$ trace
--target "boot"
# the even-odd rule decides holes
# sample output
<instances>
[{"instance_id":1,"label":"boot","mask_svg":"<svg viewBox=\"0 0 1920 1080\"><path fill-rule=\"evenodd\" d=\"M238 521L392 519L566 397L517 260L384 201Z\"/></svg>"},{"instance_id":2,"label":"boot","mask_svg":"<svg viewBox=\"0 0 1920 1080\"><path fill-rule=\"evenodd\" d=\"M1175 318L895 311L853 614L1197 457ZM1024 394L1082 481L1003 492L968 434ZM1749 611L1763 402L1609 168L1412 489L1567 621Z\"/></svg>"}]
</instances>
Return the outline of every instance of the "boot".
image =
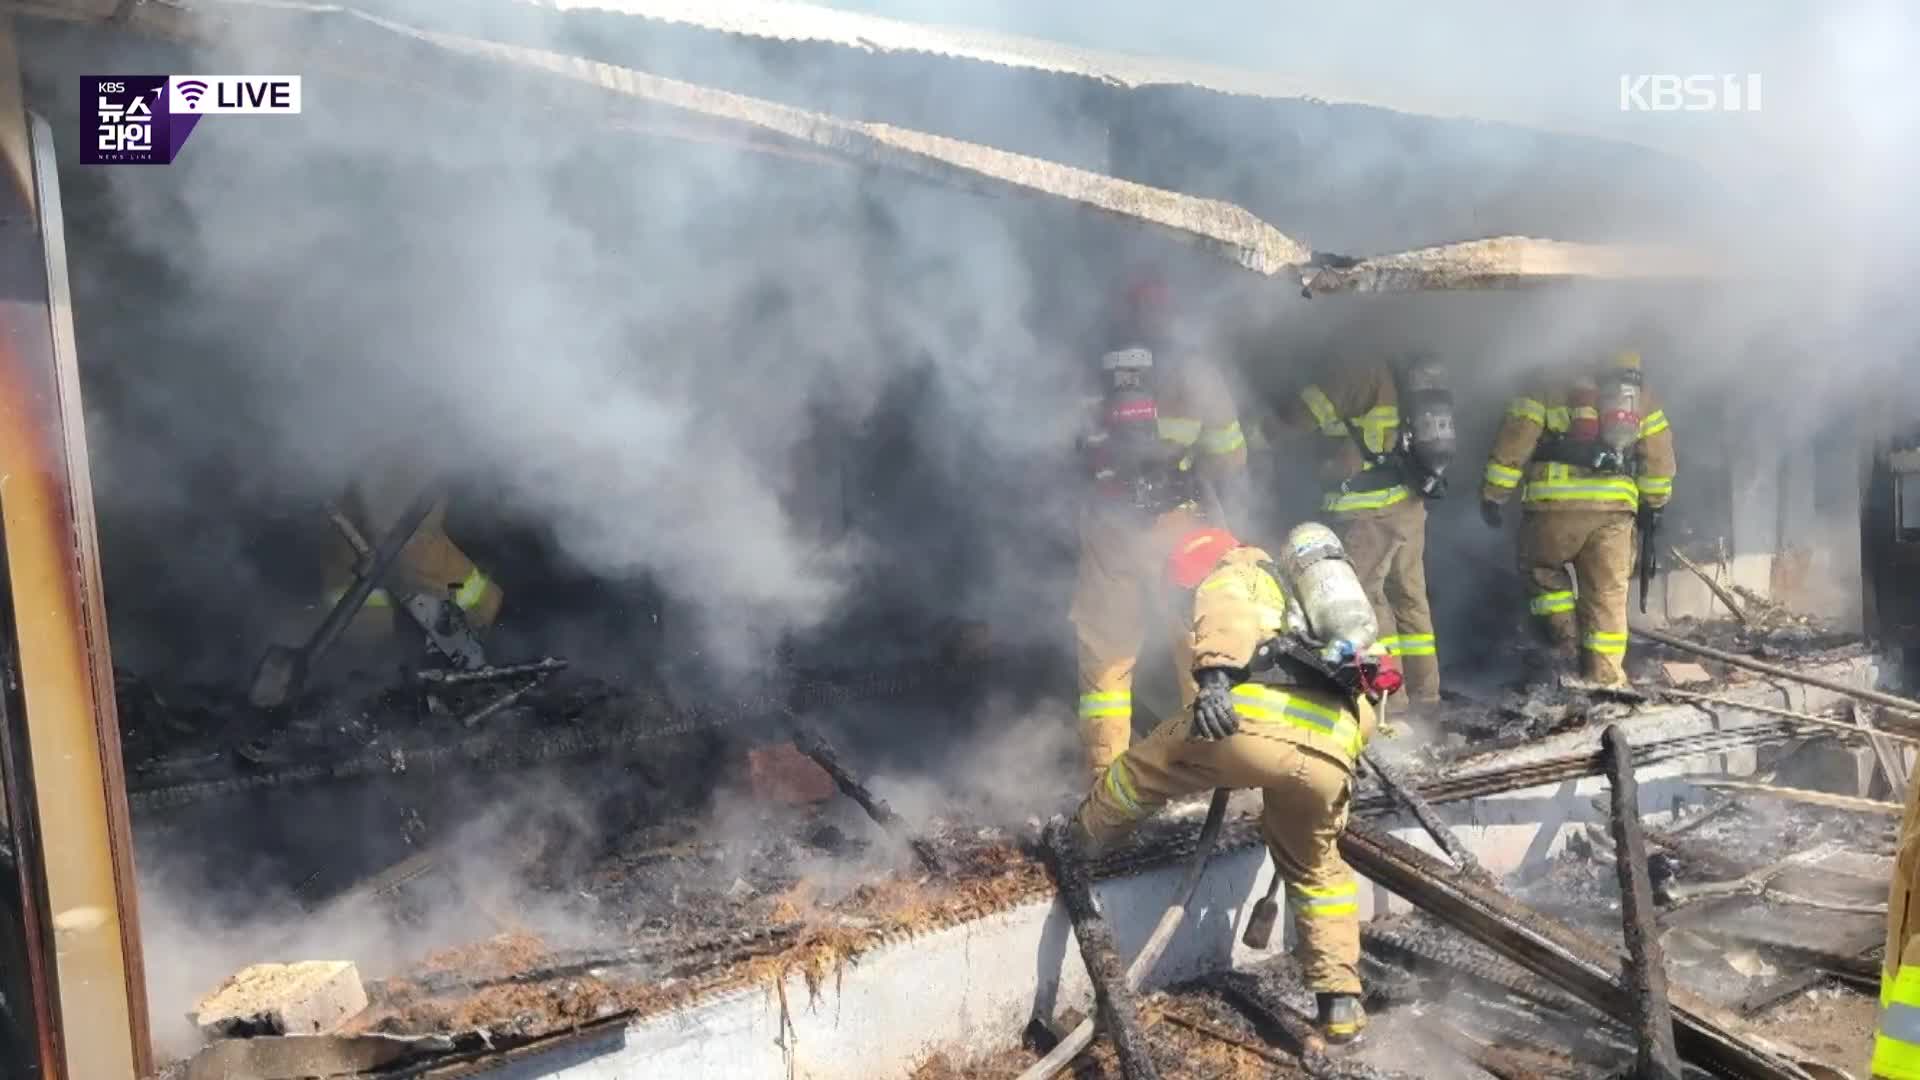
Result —
<instances>
[{"instance_id":1,"label":"boot","mask_svg":"<svg viewBox=\"0 0 1920 1080\"><path fill-rule=\"evenodd\" d=\"M1341 1044L1354 1041L1366 1026L1367 1018L1359 997L1353 994L1320 992L1316 994L1317 1012L1317 1025L1325 1039L1332 1044Z\"/></svg>"}]
</instances>

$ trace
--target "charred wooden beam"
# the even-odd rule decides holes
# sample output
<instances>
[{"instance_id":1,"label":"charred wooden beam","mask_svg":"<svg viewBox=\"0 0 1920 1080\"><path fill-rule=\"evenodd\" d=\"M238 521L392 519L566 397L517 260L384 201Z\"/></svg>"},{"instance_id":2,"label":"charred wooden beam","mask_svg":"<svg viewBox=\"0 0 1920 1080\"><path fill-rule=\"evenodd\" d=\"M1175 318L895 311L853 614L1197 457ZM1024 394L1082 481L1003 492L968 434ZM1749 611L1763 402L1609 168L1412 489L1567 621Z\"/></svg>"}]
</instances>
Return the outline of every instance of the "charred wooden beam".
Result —
<instances>
[{"instance_id":1,"label":"charred wooden beam","mask_svg":"<svg viewBox=\"0 0 1920 1080\"><path fill-rule=\"evenodd\" d=\"M1632 628L1632 633L1645 639L1685 652L1776 678L1796 682L1875 704L1905 714L1909 725L1920 723L1920 702L1890 694L1755 660L1750 657L1718 650L1660 630L1637 626Z\"/></svg>"},{"instance_id":2,"label":"charred wooden beam","mask_svg":"<svg viewBox=\"0 0 1920 1080\"><path fill-rule=\"evenodd\" d=\"M1164 953L1181 922L1204 873L1207 862L1222 830L1231 790L1223 787L1215 789L1186 872L1173 899L1149 936L1126 970L1127 986L1137 989ZM1094 1035L1093 1018L1085 1018L1051 1048L1043 1059L1022 1073L1019 1080L1047 1080L1063 1069L1092 1042Z\"/></svg>"},{"instance_id":3,"label":"charred wooden beam","mask_svg":"<svg viewBox=\"0 0 1920 1080\"><path fill-rule=\"evenodd\" d=\"M946 876L947 870L938 853L930 842L914 835L907 822L882 798L872 792L857 775L847 769L830 743L814 728L797 721L791 726L794 746L826 771L840 791L859 805L873 820L890 833L905 840L928 871L938 876Z\"/></svg>"},{"instance_id":4,"label":"charred wooden beam","mask_svg":"<svg viewBox=\"0 0 1920 1080\"><path fill-rule=\"evenodd\" d=\"M1095 995L1096 1013L1116 1050L1124 1080L1158 1080L1158 1074L1139 1023L1137 999L1126 977L1126 968L1120 958L1110 928L1094 901L1090 874L1065 821L1056 821L1045 832L1042 845L1045 859L1070 918Z\"/></svg>"},{"instance_id":5,"label":"charred wooden beam","mask_svg":"<svg viewBox=\"0 0 1920 1080\"><path fill-rule=\"evenodd\" d=\"M1647 861L1647 848L1640 821L1638 790L1629 741L1618 725L1609 725L1601 735L1611 792L1611 833L1614 845L1628 963L1626 973L1633 1004L1633 1026L1637 1042L1636 1076L1648 1080L1680 1080L1681 1070L1674 1038L1672 1014Z\"/></svg>"},{"instance_id":6,"label":"charred wooden beam","mask_svg":"<svg viewBox=\"0 0 1920 1080\"><path fill-rule=\"evenodd\" d=\"M1362 751L1362 758L1381 786L1393 799L1407 809L1426 832L1455 865L1464 870L1477 875L1484 873L1469 849L1438 816L1426 800L1403 784L1394 773L1384 766L1376 755L1368 751Z\"/></svg>"},{"instance_id":7,"label":"charred wooden beam","mask_svg":"<svg viewBox=\"0 0 1920 1080\"><path fill-rule=\"evenodd\" d=\"M1343 855L1356 871L1407 899L1426 912L1605 1011L1619 1016L1631 1009L1630 995L1618 973L1618 957L1599 943L1528 908L1366 822L1353 819L1338 844ZM1684 1059L1734 1080L1812 1080L1807 1073L1784 1056L1740 1034L1711 1005L1680 988L1669 990L1678 1048Z\"/></svg>"}]
</instances>

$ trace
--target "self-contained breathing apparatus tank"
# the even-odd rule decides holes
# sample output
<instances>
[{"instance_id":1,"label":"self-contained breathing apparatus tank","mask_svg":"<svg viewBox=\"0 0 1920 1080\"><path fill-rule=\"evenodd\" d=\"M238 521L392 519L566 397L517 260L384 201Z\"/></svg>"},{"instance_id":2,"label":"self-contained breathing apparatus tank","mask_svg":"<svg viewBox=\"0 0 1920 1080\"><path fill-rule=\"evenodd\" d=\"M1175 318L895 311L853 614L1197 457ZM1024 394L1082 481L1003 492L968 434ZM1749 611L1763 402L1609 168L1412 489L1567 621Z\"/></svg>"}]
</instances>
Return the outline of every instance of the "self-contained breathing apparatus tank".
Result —
<instances>
[{"instance_id":1,"label":"self-contained breathing apparatus tank","mask_svg":"<svg viewBox=\"0 0 1920 1080\"><path fill-rule=\"evenodd\" d=\"M1159 430L1158 404L1152 383L1153 355L1147 348L1135 347L1106 352L1101 361L1104 387L1096 431L1087 438L1086 445L1098 492L1105 496L1124 500L1137 509L1156 513L1184 501L1177 489L1175 468Z\"/></svg>"},{"instance_id":2,"label":"self-contained breathing apparatus tank","mask_svg":"<svg viewBox=\"0 0 1920 1080\"><path fill-rule=\"evenodd\" d=\"M1300 625L1292 628L1304 631L1323 651L1324 658L1329 651L1344 659L1364 653L1378 641L1378 625L1372 606L1340 541L1331 529L1313 521L1294 527L1275 563L1288 587L1290 606L1297 606Z\"/></svg>"},{"instance_id":3,"label":"self-contained breathing apparatus tank","mask_svg":"<svg viewBox=\"0 0 1920 1080\"><path fill-rule=\"evenodd\" d=\"M1447 484L1445 472L1452 462L1457 448L1454 419L1454 403L1446 370L1440 362L1430 356L1418 355L1405 362L1398 373L1401 418L1399 442L1407 482L1423 497L1436 499L1444 496Z\"/></svg>"},{"instance_id":4,"label":"self-contained breathing apparatus tank","mask_svg":"<svg viewBox=\"0 0 1920 1080\"><path fill-rule=\"evenodd\" d=\"M1639 438L1644 396L1638 353L1620 353L1596 376L1578 376L1568 391L1568 428L1537 455L1547 460L1603 472L1622 474L1632 471L1632 457Z\"/></svg>"}]
</instances>

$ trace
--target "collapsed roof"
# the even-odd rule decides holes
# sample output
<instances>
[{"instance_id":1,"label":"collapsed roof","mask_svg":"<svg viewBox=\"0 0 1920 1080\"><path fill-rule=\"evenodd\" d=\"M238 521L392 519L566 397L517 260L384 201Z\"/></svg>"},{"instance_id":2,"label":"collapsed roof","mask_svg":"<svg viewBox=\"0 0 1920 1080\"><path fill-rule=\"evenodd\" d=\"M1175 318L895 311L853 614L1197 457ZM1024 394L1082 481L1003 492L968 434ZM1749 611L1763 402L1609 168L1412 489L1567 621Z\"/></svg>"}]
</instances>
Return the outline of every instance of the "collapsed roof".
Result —
<instances>
[{"instance_id":1,"label":"collapsed roof","mask_svg":"<svg viewBox=\"0 0 1920 1080\"><path fill-rule=\"evenodd\" d=\"M1647 187L1700 186L1680 164L1639 148L1281 95L1296 88L1279 79L1069 49L991 34L923 27L797 5L754 5L717 12L649 0L611 11L571 12L504 0L431 16L419 3L371 1L362 7L218 0L193 6L96 0L61 6L17 0L4 7L29 16L105 24L198 47L243 50L250 67L281 66L403 87L415 93L512 100L516 107L563 107L600 122L683 138L730 140L761 152L808 156L911 175L969 191L1062 200L1177 236L1264 276L1291 279L1320 292L1482 288L1579 279L1668 280L1709 275L1713 269L1679 245L1649 239L1670 225ZM1036 99L1071 105L1047 123L1032 120L1047 109L1003 107L1034 88L1004 82L1027 77L1051 80ZM1518 235L1442 244L1489 225L1557 235L1558 241ZM762 57L769 38L786 48L831 48L832 57ZM1363 245L1390 253L1359 259L1329 253ZM1177 95L1209 94L1198 106ZM1305 229L1334 239L1311 243ZM693 48L681 33L705 35Z\"/></svg>"}]
</instances>

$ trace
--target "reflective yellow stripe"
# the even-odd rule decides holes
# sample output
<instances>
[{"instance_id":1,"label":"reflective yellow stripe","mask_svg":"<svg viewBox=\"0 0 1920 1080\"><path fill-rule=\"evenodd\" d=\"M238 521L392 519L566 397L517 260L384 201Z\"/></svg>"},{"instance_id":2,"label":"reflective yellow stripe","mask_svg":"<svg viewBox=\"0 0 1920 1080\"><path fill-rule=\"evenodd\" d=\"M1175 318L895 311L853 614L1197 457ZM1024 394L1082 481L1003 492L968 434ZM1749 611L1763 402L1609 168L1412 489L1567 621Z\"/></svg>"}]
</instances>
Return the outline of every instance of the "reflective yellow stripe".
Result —
<instances>
[{"instance_id":1,"label":"reflective yellow stripe","mask_svg":"<svg viewBox=\"0 0 1920 1080\"><path fill-rule=\"evenodd\" d=\"M1381 404L1362 416L1354 418L1354 424L1361 429L1363 440L1368 449L1374 453L1384 453L1389 444L1391 434L1398 426L1400 421L1397 406Z\"/></svg>"},{"instance_id":2,"label":"reflective yellow stripe","mask_svg":"<svg viewBox=\"0 0 1920 1080\"><path fill-rule=\"evenodd\" d=\"M1509 405L1508 416L1538 424L1544 424L1546 419L1546 407L1540 402L1530 398L1517 398Z\"/></svg>"},{"instance_id":3,"label":"reflective yellow stripe","mask_svg":"<svg viewBox=\"0 0 1920 1080\"><path fill-rule=\"evenodd\" d=\"M1337 410L1331 401L1317 385L1310 385L1301 391L1301 396L1323 433L1335 436L1345 436L1345 431Z\"/></svg>"},{"instance_id":4,"label":"reflective yellow stripe","mask_svg":"<svg viewBox=\"0 0 1920 1080\"><path fill-rule=\"evenodd\" d=\"M1639 430L1639 438L1644 439L1668 430L1671 426L1663 410L1656 410L1642 419Z\"/></svg>"},{"instance_id":5,"label":"reflective yellow stripe","mask_svg":"<svg viewBox=\"0 0 1920 1080\"><path fill-rule=\"evenodd\" d=\"M1533 615L1542 616L1571 612L1575 610L1576 595L1571 591L1557 591L1535 595L1529 604Z\"/></svg>"},{"instance_id":6,"label":"reflective yellow stripe","mask_svg":"<svg viewBox=\"0 0 1920 1080\"><path fill-rule=\"evenodd\" d=\"M1131 814L1138 816L1142 814L1142 808L1138 796L1138 792L1123 755L1110 763L1105 773L1104 784L1109 795Z\"/></svg>"},{"instance_id":7,"label":"reflective yellow stripe","mask_svg":"<svg viewBox=\"0 0 1920 1080\"><path fill-rule=\"evenodd\" d=\"M1498 488L1509 489L1516 488L1524 475L1522 470L1507 467L1496 462L1489 462L1486 467L1485 474L1485 479L1488 484Z\"/></svg>"},{"instance_id":8,"label":"reflective yellow stripe","mask_svg":"<svg viewBox=\"0 0 1920 1080\"><path fill-rule=\"evenodd\" d=\"M1358 883L1351 880L1345 883L1324 887L1301 886L1288 882L1288 893L1294 902L1296 917L1313 918L1335 917L1358 914Z\"/></svg>"},{"instance_id":9,"label":"reflective yellow stripe","mask_svg":"<svg viewBox=\"0 0 1920 1080\"><path fill-rule=\"evenodd\" d=\"M1384 508L1402 502L1410 496L1409 490L1402 484L1390 488L1365 492L1328 492L1323 502L1323 509L1334 512Z\"/></svg>"},{"instance_id":10,"label":"reflective yellow stripe","mask_svg":"<svg viewBox=\"0 0 1920 1080\"><path fill-rule=\"evenodd\" d=\"M1162 416L1157 420L1157 431L1160 438L1184 446L1192 446L1199 438L1203 427L1198 419Z\"/></svg>"},{"instance_id":11,"label":"reflective yellow stripe","mask_svg":"<svg viewBox=\"0 0 1920 1080\"><path fill-rule=\"evenodd\" d=\"M1545 409L1545 425L1547 430L1555 432L1564 432L1570 429L1570 414L1568 408L1562 406Z\"/></svg>"},{"instance_id":12,"label":"reflective yellow stripe","mask_svg":"<svg viewBox=\"0 0 1920 1080\"><path fill-rule=\"evenodd\" d=\"M388 608L392 606L388 593L383 589L374 589L363 603L363 608ZM348 589L335 589L329 591L325 596L326 604L329 608L336 606L347 593Z\"/></svg>"},{"instance_id":13,"label":"reflective yellow stripe","mask_svg":"<svg viewBox=\"0 0 1920 1080\"><path fill-rule=\"evenodd\" d=\"M1599 415L1597 408L1590 406L1575 406L1567 411L1571 420L1589 420L1598 421Z\"/></svg>"},{"instance_id":14,"label":"reflective yellow stripe","mask_svg":"<svg viewBox=\"0 0 1920 1080\"><path fill-rule=\"evenodd\" d=\"M1604 502L1620 502L1630 507L1638 507L1639 489L1634 478L1622 476L1601 476L1573 477L1566 471L1569 467L1556 463L1549 465L1546 477L1529 481L1523 494L1523 502L1587 501Z\"/></svg>"},{"instance_id":15,"label":"reflective yellow stripe","mask_svg":"<svg viewBox=\"0 0 1920 1080\"><path fill-rule=\"evenodd\" d=\"M1588 632L1583 639L1583 647L1588 651L1603 655L1624 655L1627 650L1628 633L1620 632Z\"/></svg>"},{"instance_id":16,"label":"reflective yellow stripe","mask_svg":"<svg viewBox=\"0 0 1920 1080\"><path fill-rule=\"evenodd\" d=\"M1282 724L1333 738L1350 761L1358 757L1364 742L1357 720L1342 712L1298 697L1283 690L1247 682L1235 687L1232 692L1236 709L1243 717L1254 722Z\"/></svg>"},{"instance_id":17,"label":"reflective yellow stripe","mask_svg":"<svg viewBox=\"0 0 1920 1080\"><path fill-rule=\"evenodd\" d=\"M1639 493L1643 496L1650 495L1671 495L1674 479L1670 476L1665 477L1643 476L1637 478L1636 482Z\"/></svg>"},{"instance_id":18,"label":"reflective yellow stripe","mask_svg":"<svg viewBox=\"0 0 1920 1080\"><path fill-rule=\"evenodd\" d=\"M1436 655L1435 635L1430 634L1392 636L1379 639L1378 643L1394 656L1431 656Z\"/></svg>"},{"instance_id":19,"label":"reflective yellow stripe","mask_svg":"<svg viewBox=\"0 0 1920 1080\"><path fill-rule=\"evenodd\" d=\"M1225 426L1204 430L1199 437L1199 449L1204 453L1216 455L1230 453L1246 446L1246 439L1240 424L1237 420Z\"/></svg>"},{"instance_id":20,"label":"reflective yellow stripe","mask_svg":"<svg viewBox=\"0 0 1920 1080\"><path fill-rule=\"evenodd\" d=\"M454 603L464 610L471 610L482 602L491 583L489 578L477 567L467 575L454 595Z\"/></svg>"},{"instance_id":21,"label":"reflective yellow stripe","mask_svg":"<svg viewBox=\"0 0 1920 1080\"><path fill-rule=\"evenodd\" d=\"M1902 966L1890 980L1883 976L1881 997L1882 1009L1876 1033L1871 1067L1873 1075L1891 1080L1920 1080L1920 966Z\"/></svg>"},{"instance_id":22,"label":"reflective yellow stripe","mask_svg":"<svg viewBox=\"0 0 1920 1080\"><path fill-rule=\"evenodd\" d=\"M1084 694L1079 697L1079 715L1086 719L1117 716L1130 717L1132 712L1131 691L1110 691Z\"/></svg>"}]
</instances>

